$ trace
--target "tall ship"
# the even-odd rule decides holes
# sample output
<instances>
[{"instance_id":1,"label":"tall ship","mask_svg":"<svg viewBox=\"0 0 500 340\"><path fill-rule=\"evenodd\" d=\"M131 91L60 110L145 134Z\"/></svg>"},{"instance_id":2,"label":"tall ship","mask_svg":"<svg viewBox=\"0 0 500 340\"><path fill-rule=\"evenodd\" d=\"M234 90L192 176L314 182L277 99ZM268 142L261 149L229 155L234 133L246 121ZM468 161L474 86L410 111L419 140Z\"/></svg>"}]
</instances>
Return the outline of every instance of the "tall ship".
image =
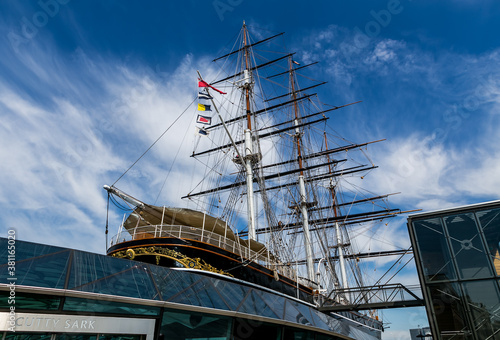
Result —
<instances>
[{"instance_id":1,"label":"tall ship","mask_svg":"<svg viewBox=\"0 0 500 340\"><path fill-rule=\"evenodd\" d=\"M340 136L333 128L332 117L341 110L359 102L334 105L323 103L314 91L326 83L307 76L313 63L302 63L293 52L283 51L282 33L256 39L244 23L234 46L214 60L217 72L206 76L201 70L195 75L198 86L193 101L185 111L194 115L196 120L196 138L191 156L193 164L200 173L193 188L186 188L183 208L149 204L119 189L115 184L105 187L111 201L127 205L133 211L124 218L117 234L109 239L107 252L109 256L139 261L183 271L190 271L255 287L299 300L312 306L321 306L326 302L334 306L348 305L354 298L348 290L364 286L362 259L355 247L356 236L398 214L401 210L390 208L387 202L388 195L375 195L361 189L361 180L376 167L365 153L367 146L378 141L350 142ZM342 316L360 321L380 331L384 326L374 311L364 314L348 310Z\"/></svg>"}]
</instances>

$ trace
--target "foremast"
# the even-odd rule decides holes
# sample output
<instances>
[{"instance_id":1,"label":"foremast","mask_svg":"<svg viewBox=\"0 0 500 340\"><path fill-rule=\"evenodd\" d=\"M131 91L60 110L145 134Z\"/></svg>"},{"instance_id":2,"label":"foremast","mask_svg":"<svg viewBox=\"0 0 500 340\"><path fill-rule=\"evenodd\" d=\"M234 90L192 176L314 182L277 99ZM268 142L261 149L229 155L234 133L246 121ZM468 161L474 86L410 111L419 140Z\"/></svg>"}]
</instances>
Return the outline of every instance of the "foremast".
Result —
<instances>
[{"instance_id":1,"label":"foremast","mask_svg":"<svg viewBox=\"0 0 500 340\"><path fill-rule=\"evenodd\" d=\"M247 37L248 34L245 22L243 24L244 58L245 67L243 73L244 77L242 80L241 85L245 93L246 117L247 123L247 127L244 132L245 147L244 160L246 175L247 201L248 231L248 238L252 240L256 240L256 231L254 191L253 184L254 180L253 173L253 165L256 160L253 150L252 131L252 124L251 120L252 116L250 104L250 93L253 87L253 83L252 74L249 66L250 64Z\"/></svg>"}]
</instances>

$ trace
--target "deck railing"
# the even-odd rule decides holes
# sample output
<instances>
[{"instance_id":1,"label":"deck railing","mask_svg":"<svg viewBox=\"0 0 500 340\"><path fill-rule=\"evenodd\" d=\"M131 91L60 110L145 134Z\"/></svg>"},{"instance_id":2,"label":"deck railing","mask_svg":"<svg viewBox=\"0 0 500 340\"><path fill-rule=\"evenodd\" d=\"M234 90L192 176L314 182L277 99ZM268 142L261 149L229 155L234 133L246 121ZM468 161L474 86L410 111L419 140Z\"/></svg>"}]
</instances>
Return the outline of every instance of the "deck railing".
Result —
<instances>
[{"instance_id":1,"label":"deck railing","mask_svg":"<svg viewBox=\"0 0 500 340\"><path fill-rule=\"evenodd\" d=\"M251 249L246 245L230 239L223 235L217 234L205 229L201 229L193 227L181 225L149 225L147 226L139 226L133 229L128 229L120 228L118 234L112 237L110 241L110 247L117 244L129 241L152 238L171 237L182 239L189 239L206 243L213 245L236 254L243 258L260 264L271 269L272 268L282 275L293 278L295 274L286 266L281 265L273 261L268 251L264 248L262 252L257 252Z\"/></svg>"}]
</instances>

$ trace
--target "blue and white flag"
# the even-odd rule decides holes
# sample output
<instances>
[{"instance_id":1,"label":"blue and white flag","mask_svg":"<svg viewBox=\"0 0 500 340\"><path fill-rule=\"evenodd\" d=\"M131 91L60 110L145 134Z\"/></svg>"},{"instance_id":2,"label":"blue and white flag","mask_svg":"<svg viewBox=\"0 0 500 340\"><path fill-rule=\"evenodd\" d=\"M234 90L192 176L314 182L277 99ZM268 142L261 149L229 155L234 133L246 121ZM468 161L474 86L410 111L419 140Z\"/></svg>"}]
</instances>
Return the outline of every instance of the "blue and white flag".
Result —
<instances>
[{"instance_id":1,"label":"blue and white flag","mask_svg":"<svg viewBox=\"0 0 500 340\"><path fill-rule=\"evenodd\" d=\"M196 127L197 131L197 135L206 136L208 136L209 132L210 131L208 131L203 128Z\"/></svg>"},{"instance_id":2,"label":"blue and white flag","mask_svg":"<svg viewBox=\"0 0 500 340\"><path fill-rule=\"evenodd\" d=\"M204 99L209 100L214 98L208 94L201 92L199 92L198 97L200 99Z\"/></svg>"}]
</instances>

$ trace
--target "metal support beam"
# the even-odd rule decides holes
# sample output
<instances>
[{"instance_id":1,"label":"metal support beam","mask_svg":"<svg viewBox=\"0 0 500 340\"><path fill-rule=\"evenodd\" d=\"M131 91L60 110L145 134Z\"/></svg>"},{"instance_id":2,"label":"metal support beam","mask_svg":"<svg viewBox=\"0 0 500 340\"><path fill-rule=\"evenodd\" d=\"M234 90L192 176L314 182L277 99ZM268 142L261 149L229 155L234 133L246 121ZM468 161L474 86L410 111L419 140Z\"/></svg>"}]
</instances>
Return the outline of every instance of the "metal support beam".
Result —
<instances>
[{"instance_id":1,"label":"metal support beam","mask_svg":"<svg viewBox=\"0 0 500 340\"><path fill-rule=\"evenodd\" d=\"M390 284L340 289L333 291L323 302L318 309L323 312L348 311L353 311L377 309L424 306L424 300L412 291L421 291L419 286L409 288L399 283L397 284ZM351 296L351 301L344 301L344 303L338 303L340 297L347 295Z\"/></svg>"}]
</instances>

